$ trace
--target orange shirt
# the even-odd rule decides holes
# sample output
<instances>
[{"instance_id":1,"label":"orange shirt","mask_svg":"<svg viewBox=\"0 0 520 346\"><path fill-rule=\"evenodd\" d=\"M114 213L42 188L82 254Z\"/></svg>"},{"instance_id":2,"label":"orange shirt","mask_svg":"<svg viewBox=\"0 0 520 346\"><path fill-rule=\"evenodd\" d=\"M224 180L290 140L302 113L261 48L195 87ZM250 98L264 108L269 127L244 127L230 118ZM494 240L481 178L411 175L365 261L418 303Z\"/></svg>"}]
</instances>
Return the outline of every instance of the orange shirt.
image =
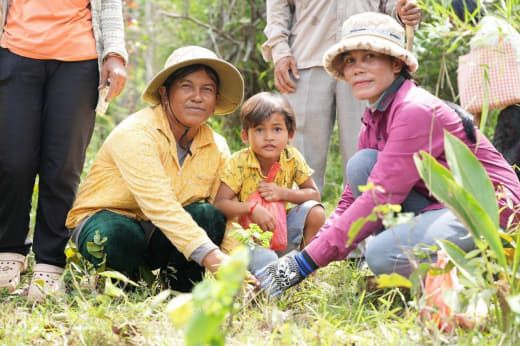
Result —
<instances>
[{"instance_id":1,"label":"orange shirt","mask_svg":"<svg viewBox=\"0 0 520 346\"><path fill-rule=\"evenodd\" d=\"M48 59L66 61L79 61L97 58L96 44L92 28L92 18L89 0L13 0L10 7L6 23L0 44L14 53L25 57L37 59Z\"/></svg>"}]
</instances>

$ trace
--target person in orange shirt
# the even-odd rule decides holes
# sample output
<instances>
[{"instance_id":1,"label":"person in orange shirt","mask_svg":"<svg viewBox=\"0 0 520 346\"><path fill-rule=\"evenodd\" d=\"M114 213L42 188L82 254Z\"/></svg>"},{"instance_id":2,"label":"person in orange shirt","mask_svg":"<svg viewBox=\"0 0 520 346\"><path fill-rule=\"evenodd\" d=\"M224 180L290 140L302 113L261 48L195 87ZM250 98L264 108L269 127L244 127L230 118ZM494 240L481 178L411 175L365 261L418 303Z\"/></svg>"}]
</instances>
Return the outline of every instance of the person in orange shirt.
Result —
<instances>
[{"instance_id":1,"label":"person in orange shirt","mask_svg":"<svg viewBox=\"0 0 520 346\"><path fill-rule=\"evenodd\" d=\"M94 128L96 104L103 105L121 92L125 83L127 54L124 43L124 27L121 0L86 0L66 1L44 0L35 1L15 0L0 0L0 197L0 287L13 292L20 282L20 273L26 269L31 242L26 240L29 230L29 218L35 179L38 174L38 202L32 248L35 255L34 273L28 292L29 299L41 301L50 293L64 293L64 284L61 278L66 260L64 250L71 234L65 226L66 216L72 205L84 163L85 153ZM105 97L99 97L98 89L108 92ZM101 113L104 107L99 107Z\"/></svg>"},{"instance_id":2,"label":"person in orange shirt","mask_svg":"<svg viewBox=\"0 0 520 346\"><path fill-rule=\"evenodd\" d=\"M222 115L235 111L242 103L244 83L240 72L231 64L217 57L214 52L199 46L187 46L176 49L167 60L163 69L154 76L145 89L143 99L151 105L129 116L114 129L100 148L89 173L81 187L74 205L67 218L67 225L72 231L72 238L82 256L96 266L104 261L88 252L88 244L99 235L100 239L107 237L102 249L108 266L138 280L140 268L159 269L169 287L177 291L190 291L195 282L201 281L205 270L215 272L226 255L222 250L233 247L232 240L225 236L226 218L213 204L229 155L229 148L224 138L212 130L206 122L213 114Z\"/></svg>"}]
</instances>

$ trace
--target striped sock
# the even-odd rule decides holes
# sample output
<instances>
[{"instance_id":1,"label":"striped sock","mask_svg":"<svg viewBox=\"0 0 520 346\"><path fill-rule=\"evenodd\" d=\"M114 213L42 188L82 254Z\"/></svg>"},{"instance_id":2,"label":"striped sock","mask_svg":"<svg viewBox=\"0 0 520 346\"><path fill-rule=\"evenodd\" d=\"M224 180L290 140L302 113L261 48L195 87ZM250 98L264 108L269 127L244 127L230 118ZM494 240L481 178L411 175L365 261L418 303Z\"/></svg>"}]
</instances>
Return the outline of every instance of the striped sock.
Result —
<instances>
[{"instance_id":1,"label":"striped sock","mask_svg":"<svg viewBox=\"0 0 520 346\"><path fill-rule=\"evenodd\" d=\"M299 270L304 277L306 277L313 272L318 268L318 266L312 259L304 249L303 251L295 255L295 259Z\"/></svg>"}]
</instances>

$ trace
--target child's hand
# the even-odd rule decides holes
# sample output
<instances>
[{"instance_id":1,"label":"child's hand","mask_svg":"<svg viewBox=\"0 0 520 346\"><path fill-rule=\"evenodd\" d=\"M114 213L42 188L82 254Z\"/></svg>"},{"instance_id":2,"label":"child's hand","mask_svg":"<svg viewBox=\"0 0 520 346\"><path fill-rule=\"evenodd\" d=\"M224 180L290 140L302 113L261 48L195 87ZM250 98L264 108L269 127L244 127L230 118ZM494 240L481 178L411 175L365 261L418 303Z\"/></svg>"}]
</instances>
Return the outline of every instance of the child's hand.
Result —
<instances>
[{"instance_id":1,"label":"child's hand","mask_svg":"<svg viewBox=\"0 0 520 346\"><path fill-rule=\"evenodd\" d=\"M264 200L271 202L283 200L287 199L286 198L284 189L280 187L275 183L268 183L264 181L260 181L258 188L258 191Z\"/></svg>"},{"instance_id":2,"label":"child's hand","mask_svg":"<svg viewBox=\"0 0 520 346\"><path fill-rule=\"evenodd\" d=\"M266 209L262 205L258 204L254 209L251 215L251 220L255 223L264 231L268 231L273 232L276 227L276 221L272 214Z\"/></svg>"}]
</instances>

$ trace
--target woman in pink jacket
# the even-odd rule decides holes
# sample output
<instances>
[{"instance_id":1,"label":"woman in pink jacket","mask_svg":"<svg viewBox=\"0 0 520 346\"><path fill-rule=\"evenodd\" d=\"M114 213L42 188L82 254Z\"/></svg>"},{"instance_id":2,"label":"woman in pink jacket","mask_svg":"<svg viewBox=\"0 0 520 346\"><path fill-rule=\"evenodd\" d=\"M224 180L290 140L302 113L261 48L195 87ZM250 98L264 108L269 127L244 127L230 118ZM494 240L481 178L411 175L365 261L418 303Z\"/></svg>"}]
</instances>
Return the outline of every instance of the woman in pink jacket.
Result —
<instances>
[{"instance_id":1,"label":"woman in pink jacket","mask_svg":"<svg viewBox=\"0 0 520 346\"><path fill-rule=\"evenodd\" d=\"M444 149L444 130L449 132L464 142L482 163L495 187L502 186L506 192L498 202L501 209L500 224L504 227L513 211L506 206L506 199L520 205L520 184L513 170L485 137L478 132L461 109L447 104L423 89L416 86L410 75L419 67L415 56L404 48L404 30L396 21L387 15L376 13L363 13L349 18L343 25L343 40L328 50L324 57L324 65L331 75L349 84L356 98L369 101L369 105L362 119L363 125L359 137L358 151L347 163L347 184L335 210L313 240L302 252L290 254L268 265L256 273L267 293L276 296L300 282L311 273L333 261L342 260L364 239L370 235L376 235L367 245L365 256L368 265L375 275L394 272L408 277L413 269L411 261L416 250L426 254L420 261L436 261L436 253L431 248L439 239L447 239L465 251L473 249L474 243L467 230L454 214L432 196L419 175L412 156L423 149L447 167ZM347 248L348 231L353 222L371 214L376 204L401 204L404 212L413 212L417 215L408 223L384 229L380 220L366 223ZM384 188L360 192L358 186L368 183Z\"/></svg>"}]
</instances>

